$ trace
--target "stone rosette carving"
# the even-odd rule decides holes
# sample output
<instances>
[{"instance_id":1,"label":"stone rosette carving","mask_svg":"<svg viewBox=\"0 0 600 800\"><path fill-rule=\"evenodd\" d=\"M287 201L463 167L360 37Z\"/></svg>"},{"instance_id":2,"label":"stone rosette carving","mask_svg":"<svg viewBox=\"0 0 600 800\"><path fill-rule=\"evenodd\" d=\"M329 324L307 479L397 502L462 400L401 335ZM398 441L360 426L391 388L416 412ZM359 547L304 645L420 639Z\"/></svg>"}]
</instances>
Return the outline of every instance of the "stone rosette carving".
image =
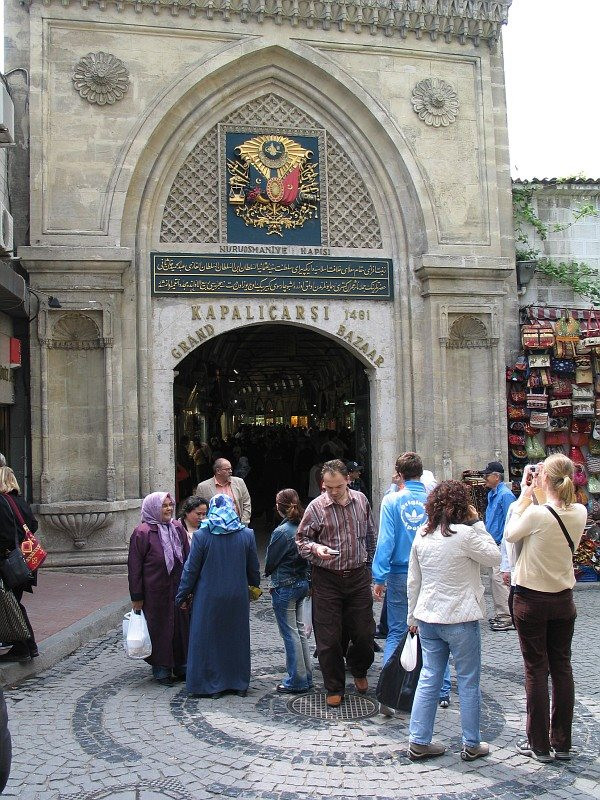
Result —
<instances>
[{"instance_id":1,"label":"stone rosette carving","mask_svg":"<svg viewBox=\"0 0 600 800\"><path fill-rule=\"evenodd\" d=\"M89 103L101 105L113 104L123 98L129 87L129 73L124 63L112 54L100 51L95 53L89 53L80 59L75 66L72 79L75 88L82 98L86 99Z\"/></svg>"},{"instance_id":2,"label":"stone rosette carving","mask_svg":"<svg viewBox=\"0 0 600 800\"><path fill-rule=\"evenodd\" d=\"M91 512L89 513L76 513L54 514L44 515L45 523L71 538L75 547L80 550L85 547L89 538L98 531L107 526L110 522L112 514L109 512Z\"/></svg>"},{"instance_id":3,"label":"stone rosette carving","mask_svg":"<svg viewBox=\"0 0 600 800\"><path fill-rule=\"evenodd\" d=\"M459 107L458 95L451 85L438 78L430 78L421 81L414 87L411 98L412 105L415 112L425 124L436 127L447 126L455 121Z\"/></svg>"}]
</instances>

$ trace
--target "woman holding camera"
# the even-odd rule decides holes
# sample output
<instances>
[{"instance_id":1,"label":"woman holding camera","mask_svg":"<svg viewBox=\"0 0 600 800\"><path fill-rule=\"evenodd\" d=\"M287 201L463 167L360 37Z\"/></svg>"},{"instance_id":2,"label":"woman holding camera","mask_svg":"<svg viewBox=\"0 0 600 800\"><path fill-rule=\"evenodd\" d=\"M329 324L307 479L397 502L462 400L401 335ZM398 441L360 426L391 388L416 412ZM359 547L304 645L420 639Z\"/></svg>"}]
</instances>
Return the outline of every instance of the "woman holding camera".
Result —
<instances>
[{"instance_id":1,"label":"woman holding camera","mask_svg":"<svg viewBox=\"0 0 600 800\"><path fill-rule=\"evenodd\" d=\"M527 704L527 739L517 743L518 752L542 762L552 762L551 748L557 760L569 760L574 702L574 686L571 662L571 645L576 615L572 590L575 583L572 558L582 536L587 517L587 508L575 502L574 463L564 455L556 454L547 458L536 472L534 479L530 480L530 467L525 467L519 500L513 505L505 533L508 543L521 542L521 549L513 575L514 584L513 614L524 661ZM533 492L538 487L546 493L547 503L538 505ZM551 715L548 690L548 672L552 682L552 708Z\"/></svg>"}]
</instances>

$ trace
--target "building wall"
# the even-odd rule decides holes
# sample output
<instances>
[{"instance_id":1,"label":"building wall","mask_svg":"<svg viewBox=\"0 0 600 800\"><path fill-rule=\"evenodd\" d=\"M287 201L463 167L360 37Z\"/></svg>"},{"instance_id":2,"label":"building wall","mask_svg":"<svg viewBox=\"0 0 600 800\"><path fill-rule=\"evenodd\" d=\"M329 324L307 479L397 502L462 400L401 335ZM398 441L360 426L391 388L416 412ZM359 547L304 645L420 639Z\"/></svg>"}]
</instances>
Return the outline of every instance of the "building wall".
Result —
<instances>
[{"instance_id":1,"label":"building wall","mask_svg":"<svg viewBox=\"0 0 600 800\"><path fill-rule=\"evenodd\" d=\"M211 323L215 335L252 321L234 317L231 297L151 297L149 278L150 252L218 253L226 245L218 215L183 239L160 233L184 223L168 200L179 177L219 124L244 110L250 127L259 118L267 98L275 98L275 116L264 118L273 127L279 112L323 130L334 158L347 160L351 168L329 172L330 219L344 232L329 249L332 256L389 257L393 262L394 299L386 302L334 298L319 304L319 316L295 321L338 341L364 363L370 377L374 496L381 495L398 451L416 447L440 477L504 456L502 364L516 324L507 137L501 46L493 47L507 3L492 3L487 21L470 19L466 6L450 28L442 15L425 37L417 14L400 15L360 5L323 4L335 18L316 24L309 6L255 9L248 14L236 4L210 15L146 4L83 8L34 1L27 11L13 8L8 16L10 66L30 64L29 122L31 140L30 245L19 250L35 287L60 297L61 310L43 307L32 329L33 489L52 535L52 564L109 566L122 561L124 544L139 512L140 497L153 489L173 487L172 385L179 343L197 335L195 323L206 323L211 303L230 309ZM109 53L125 65L129 84L125 96L100 106L75 91L74 68L89 53ZM428 78L442 79L451 89L439 101L449 108L449 95L458 99L458 112L435 126L417 116L411 98L416 85ZM368 206L372 208L382 237L349 231ZM350 334L344 325L351 310L369 311L373 321ZM215 144L204 152L208 173L226 168ZM364 199L347 224L339 221L358 191ZM224 203L218 180L205 205ZM77 375L93 376L94 399L87 387L77 386ZM261 298L245 301L254 320L259 319ZM358 333L378 354L370 360L357 342ZM276 299L274 315L283 322L283 301ZM352 192L338 173L355 175ZM289 302L312 305L301 297Z\"/></svg>"}]
</instances>

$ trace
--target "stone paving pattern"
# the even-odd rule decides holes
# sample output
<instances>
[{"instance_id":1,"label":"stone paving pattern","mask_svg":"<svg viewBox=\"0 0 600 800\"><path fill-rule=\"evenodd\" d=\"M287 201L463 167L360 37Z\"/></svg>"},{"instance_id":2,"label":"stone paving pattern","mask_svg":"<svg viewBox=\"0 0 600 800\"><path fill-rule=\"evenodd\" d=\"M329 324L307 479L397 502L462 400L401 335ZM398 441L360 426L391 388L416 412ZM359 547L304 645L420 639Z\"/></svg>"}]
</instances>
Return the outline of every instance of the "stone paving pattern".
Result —
<instances>
[{"instance_id":1,"label":"stone paving pattern","mask_svg":"<svg viewBox=\"0 0 600 800\"><path fill-rule=\"evenodd\" d=\"M148 665L126 659L118 630L85 646L52 669L6 691L14 750L12 775L3 796L34 800L199 800L220 797L248 800L317 800L431 798L438 800L510 800L600 797L600 646L598 640L600 591L577 591L578 612L573 661L578 689L574 737L578 755L571 763L543 765L516 754L513 743L524 731L525 707L521 657L515 632L492 633L485 628L483 646L483 734L493 749L490 758L466 764L461 761L458 700L454 684L450 708L437 711L436 738L450 746L445 757L422 763L411 763L406 756L408 714L389 719L377 715L353 721L319 720L292 714L287 707L291 699L273 691L284 670L283 650L267 595L252 606L253 672L248 698L201 699L189 697L181 683L169 688L153 683ZM375 686L381 661L379 654L369 677Z\"/></svg>"}]
</instances>

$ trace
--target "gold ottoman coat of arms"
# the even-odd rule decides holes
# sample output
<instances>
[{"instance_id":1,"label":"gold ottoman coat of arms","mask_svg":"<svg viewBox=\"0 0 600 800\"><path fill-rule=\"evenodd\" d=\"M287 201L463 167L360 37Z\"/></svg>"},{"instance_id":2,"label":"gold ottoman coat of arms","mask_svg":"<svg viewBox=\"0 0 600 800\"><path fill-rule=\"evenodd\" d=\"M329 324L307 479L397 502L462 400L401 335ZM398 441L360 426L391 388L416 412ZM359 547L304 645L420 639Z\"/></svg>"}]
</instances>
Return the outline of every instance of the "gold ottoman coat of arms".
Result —
<instances>
[{"instance_id":1,"label":"gold ottoman coat of arms","mask_svg":"<svg viewBox=\"0 0 600 800\"><path fill-rule=\"evenodd\" d=\"M236 157L227 160L229 187L228 202L234 208L236 215L243 219L246 225L266 229L267 234L283 236L286 229L301 228L309 219L318 218L320 197L319 192L318 163L312 161L313 153L291 138L280 135L260 135L247 140L234 150Z\"/></svg>"}]
</instances>

